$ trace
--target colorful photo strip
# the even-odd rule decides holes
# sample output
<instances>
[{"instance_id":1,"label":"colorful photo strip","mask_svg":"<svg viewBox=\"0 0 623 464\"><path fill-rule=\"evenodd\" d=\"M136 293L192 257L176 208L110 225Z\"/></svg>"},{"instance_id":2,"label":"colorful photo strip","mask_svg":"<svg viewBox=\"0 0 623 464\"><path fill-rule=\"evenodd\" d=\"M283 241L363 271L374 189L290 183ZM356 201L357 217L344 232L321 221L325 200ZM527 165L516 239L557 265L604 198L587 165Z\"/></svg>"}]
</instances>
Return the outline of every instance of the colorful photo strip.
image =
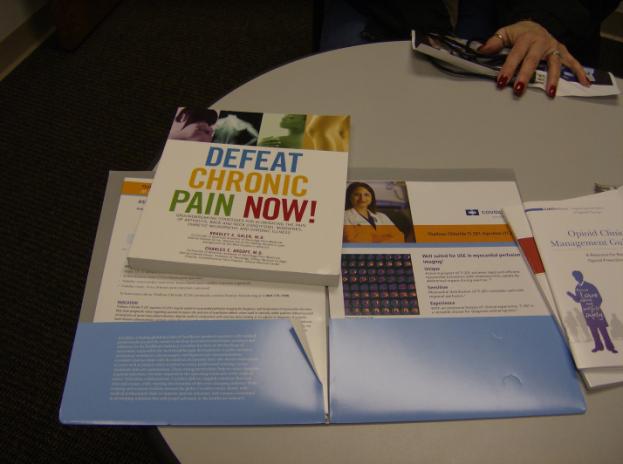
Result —
<instances>
[{"instance_id":1,"label":"colorful photo strip","mask_svg":"<svg viewBox=\"0 0 623 464\"><path fill-rule=\"evenodd\" d=\"M177 110L169 135L169 139L237 145L258 146L288 149L304 149L347 152L349 147L350 121L349 116L332 116L283 113L285 114L221 111L209 108L195 107L182 107Z\"/></svg>"}]
</instances>

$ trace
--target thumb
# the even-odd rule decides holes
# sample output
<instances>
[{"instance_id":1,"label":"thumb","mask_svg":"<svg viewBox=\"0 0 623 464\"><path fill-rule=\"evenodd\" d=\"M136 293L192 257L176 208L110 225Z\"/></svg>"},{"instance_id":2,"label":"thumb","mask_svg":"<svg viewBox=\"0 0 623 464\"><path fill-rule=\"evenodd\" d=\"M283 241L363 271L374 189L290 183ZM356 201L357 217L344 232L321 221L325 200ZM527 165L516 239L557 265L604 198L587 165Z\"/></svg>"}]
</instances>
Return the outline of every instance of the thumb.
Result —
<instances>
[{"instance_id":1,"label":"thumb","mask_svg":"<svg viewBox=\"0 0 623 464\"><path fill-rule=\"evenodd\" d=\"M494 35L487 40L483 45L479 47L477 51L482 54L494 54L500 52L504 48L504 44L502 40L498 37Z\"/></svg>"}]
</instances>

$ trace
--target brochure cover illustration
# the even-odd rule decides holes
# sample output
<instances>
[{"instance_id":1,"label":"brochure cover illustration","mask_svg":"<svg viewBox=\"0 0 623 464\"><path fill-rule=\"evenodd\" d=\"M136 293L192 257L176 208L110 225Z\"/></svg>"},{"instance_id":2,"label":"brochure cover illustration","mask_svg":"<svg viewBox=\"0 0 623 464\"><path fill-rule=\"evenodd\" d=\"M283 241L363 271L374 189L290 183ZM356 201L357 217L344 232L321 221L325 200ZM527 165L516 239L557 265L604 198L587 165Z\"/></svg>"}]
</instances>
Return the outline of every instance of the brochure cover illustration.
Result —
<instances>
[{"instance_id":1,"label":"brochure cover illustration","mask_svg":"<svg viewBox=\"0 0 623 464\"><path fill-rule=\"evenodd\" d=\"M545 274L545 270L527 217L522 204L503 207L504 216L508 223L527 263L532 272L543 295L550 308L552 314L556 319L563 333L574 340L583 342L590 341L590 334L578 312L567 315L567 323L570 328L569 333L561 320L549 283ZM623 368L591 368L579 370L588 388L594 388L617 384L623 382ZM619 337L623 339L623 331L619 332Z\"/></svg>"},{"instance_id":2,"label":"brochure cover illustration","mask_svg":"<svg viewBox=\"0 0 623 464\"><path fill-rule=\"evenodd\" d=\"M623 368L622 322L623 318L623 240L623 190L619 189L575 199L547 202L529 202L524 205L544 264L546 273L561 320L565 327L576 364L580 369L605 367L610 368Z\"/></svg>"},{"instance_id":3,"label":"brochure cover illustration","mask_svg":"<svg viewBox=\"0 0 623 464\"><path fill-rule=\"evenodd\" d=\"M574 367L564 341L502 216L501 206L520 199L512 173L507 172L496 180L485 172L401 172L351 172L345 201L341 283L329 290L330 312L330 407L332 423L411 421L581 413L586 409ZM403 181L386 180L399 175Z\"/></svg>"},{"instance_id":4,"label":"brochure cover illustration","mask_svg":"<svg viewBox=\"0 0 623 464\"><path fill-rule=\"evenodd\" d=\"M246 281L144 272L129 268L126 260L127 252L151 185L150 173L113 173L108 183L60 412L61 422L69 424L233 425L323 423L327 413L326 378L326 329L324 288L316 286L283 285Z\"/></svg>"},{"instance_id":5,"label":"brochure cover illustration","mask_svg":"<svg viewBox=\"0 0 623 464\"><path fill-rule=\"evenodd\" d=\"M413 50L428 56L436 61L437 65L448 72L459 75L468 75L484 76L495 78L505 61L509 50L505 49L498 54L491 56L478 53L478 48L483 44L474 40L466 40L451 36L432 33L425 34L412 31L411 37ZM612 73L589 67L584 68L591 83L591 87L585 87L579 83L571 70L563 66L558 84L557 96L568 96L591 97L618 95L620 91ZM547 73L546 62L541 62L528 84L529 87L534 87L546 91Z\"/></svg>"},{"instance_id":6,"label":"brochure cover illustration","mask_svg":"<svg viewBox=\"0 0 623 464\"><path fill-rule=\"evenodd\" d=\"M129 257L130 266L153 271L322 285L336 285L339 277L340 232L343 214L337 198L341 198L347 170L350 123L350 117L297 114L276 114L220 111L212 109L184 107L177 111Z\"/></svg>"}]
</instances>

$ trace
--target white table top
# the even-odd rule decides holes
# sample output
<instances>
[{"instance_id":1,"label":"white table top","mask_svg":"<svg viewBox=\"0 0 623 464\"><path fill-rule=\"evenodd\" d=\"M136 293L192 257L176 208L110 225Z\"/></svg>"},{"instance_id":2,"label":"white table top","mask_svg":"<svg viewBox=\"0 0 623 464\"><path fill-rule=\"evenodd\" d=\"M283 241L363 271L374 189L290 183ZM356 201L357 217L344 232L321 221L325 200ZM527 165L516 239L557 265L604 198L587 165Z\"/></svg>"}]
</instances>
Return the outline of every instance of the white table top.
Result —
<instances>
[{"instance_id":1,"label":"white table top","mask_svg":"<svg viewBox=\"0 0 623 464\"><path fill-rule=\"evenodd\" d=\"M518 100L509 88L498 92L494 81L446 76L420 57L415 57L408 42L391 42L347 48L316 55L282 66L241 86L213 105L222 109L282 113L351 114L351 168L514 168L523 200L558 199L591 193L595 182L623 185L623 98L547 98L543 91L531 88ZM204 462L339 463L425 462L446 463L587 463L623 463L623 386L586 393L588 413L575 416L372 425L265 427L160 428L162 435L182 463Z\"/></svg>"}]
</instances>

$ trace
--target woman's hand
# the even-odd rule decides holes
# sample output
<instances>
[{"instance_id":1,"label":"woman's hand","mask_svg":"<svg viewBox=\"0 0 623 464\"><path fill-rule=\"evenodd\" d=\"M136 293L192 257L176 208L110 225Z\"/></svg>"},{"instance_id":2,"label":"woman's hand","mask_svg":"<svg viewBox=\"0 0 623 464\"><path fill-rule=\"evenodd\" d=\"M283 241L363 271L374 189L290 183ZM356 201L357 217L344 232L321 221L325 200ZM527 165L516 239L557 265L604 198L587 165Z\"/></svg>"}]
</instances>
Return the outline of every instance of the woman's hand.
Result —
<instances>
[{"instance_id":1,"label":"woman's hand","mask_svg":"<svg viewBox=\"0 0 623 464\"><path fill-rule=\"evenodd\" d=\"M483 54L494 54L499 52L505 47L512 47L497 77L497 88L504 88L512 77L516 75L513 91L518 96L522 95L528 82L531 78L541 60L546 60L548 69L547 75L546 90L549 97L555 97L557 86L561 71L561 65L568 67L573 71L582 85L589 86L590 82L581 64L572 56L564 45L556 40L546 29L537 23L529 20L525 20L499 29L478 51Z\"/></svg>"}]
</instances>

